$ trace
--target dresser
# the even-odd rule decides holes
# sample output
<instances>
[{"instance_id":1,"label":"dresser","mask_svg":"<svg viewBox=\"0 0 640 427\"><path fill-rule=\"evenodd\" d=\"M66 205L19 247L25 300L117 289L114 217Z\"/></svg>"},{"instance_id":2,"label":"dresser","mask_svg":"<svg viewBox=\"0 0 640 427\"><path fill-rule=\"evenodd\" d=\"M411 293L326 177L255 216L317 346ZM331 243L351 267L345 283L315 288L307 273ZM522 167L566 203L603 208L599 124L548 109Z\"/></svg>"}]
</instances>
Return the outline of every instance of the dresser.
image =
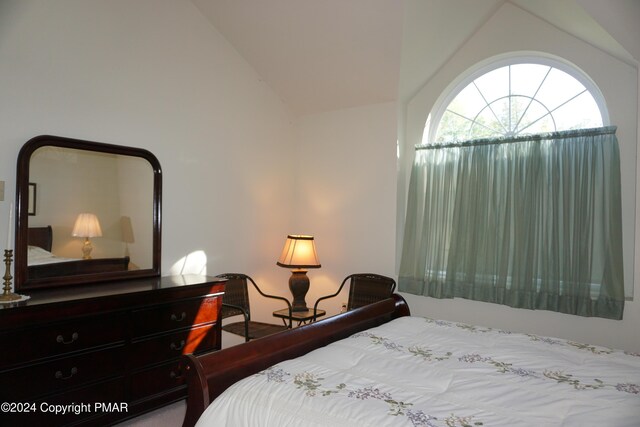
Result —
<instances>
[{"instance_id":1,"label":"dresser","mask_svg":"<svg viewBox=\"0 0 640 427\"><path fill-rule=\"evenodd\" d=\"M3 406L0 415L0 425L40 425L44 426L69 425L109 425L182 399L187 395L180 363L181 354L200 353L220 349L221 331L219 320L225 281L221 279L195 275L139 279L31 292L29 301L0 306L0 402Z\"/></svg>"}]
</instances>

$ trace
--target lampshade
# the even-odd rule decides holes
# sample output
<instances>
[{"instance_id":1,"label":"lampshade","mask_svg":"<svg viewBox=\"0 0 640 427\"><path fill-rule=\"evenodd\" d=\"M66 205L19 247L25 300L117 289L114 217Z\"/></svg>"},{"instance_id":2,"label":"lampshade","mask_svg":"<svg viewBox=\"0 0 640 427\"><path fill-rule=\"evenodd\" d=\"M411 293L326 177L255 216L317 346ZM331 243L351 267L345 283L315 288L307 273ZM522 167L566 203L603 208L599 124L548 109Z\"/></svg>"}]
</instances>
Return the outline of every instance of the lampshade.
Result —
<instances>
[{"instance_id":1,"label":"lampshade","mask_svg":"<svg viewBox=\"0 0 640 427\"><path fill-rule=\"evenodd\" d=\"M80 213L77 218L73 227L72 236L77 237L101 237L102 235L100 224L96 215L91 213Z\"/></svg>"},{"instance_id":2,"label":"lampshade","mask_svg":"<svg viewBox=\"0 0 640 427\"><path fill-rule=\"evenodd\" d=\"M297 269L320 268L321 266L317 255L313 236L303 235L288 235L281 255L276 265L287 268Z\"/></svg>"}]
</instances>

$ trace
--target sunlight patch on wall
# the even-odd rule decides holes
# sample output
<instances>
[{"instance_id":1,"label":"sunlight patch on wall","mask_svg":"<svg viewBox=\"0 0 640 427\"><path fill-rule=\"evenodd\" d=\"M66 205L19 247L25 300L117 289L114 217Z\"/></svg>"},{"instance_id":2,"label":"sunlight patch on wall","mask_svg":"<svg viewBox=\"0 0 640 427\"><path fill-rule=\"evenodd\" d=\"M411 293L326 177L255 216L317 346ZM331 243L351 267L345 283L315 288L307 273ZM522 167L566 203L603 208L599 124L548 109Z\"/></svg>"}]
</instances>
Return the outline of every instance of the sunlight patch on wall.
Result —
<instances>
[{"instance_id":1,"label":"sunlight patch on wall","mask_svg":"<svg viewBox=\"0 0 640 427\"><path fill-rule=\"evenodd\" d=\"M196 274L203 275L207 275L207 257L205 252L201 250L192 252L179 260L170 268L169 273L171 275Z\"/></svg>"}]
</instances>

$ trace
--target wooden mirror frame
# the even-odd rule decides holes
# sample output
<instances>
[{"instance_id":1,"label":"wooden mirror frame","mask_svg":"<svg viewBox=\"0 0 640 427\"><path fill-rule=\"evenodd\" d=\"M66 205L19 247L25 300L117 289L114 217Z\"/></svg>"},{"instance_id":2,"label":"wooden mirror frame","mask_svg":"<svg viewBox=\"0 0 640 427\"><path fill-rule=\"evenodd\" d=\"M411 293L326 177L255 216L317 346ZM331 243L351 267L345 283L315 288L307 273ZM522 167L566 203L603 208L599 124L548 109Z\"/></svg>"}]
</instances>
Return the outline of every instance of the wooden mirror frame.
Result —
<instances>
[{"instance_id":1,"label":"wooden mirror frame","mask_svg":"<svg viewBox=\"0 0 640 427\"><path fill-rule=\"evenodd\" d=\"M17 168L16 196L15 247L14 257L15 261L15 291L22 291L46 288L51 288L124 279L160 276L161 250L161 208L162 180L160 163L152 153L144 149L88 141L48 135L42 135L33 138L24 144L18 155ZM28 215L30 159L35 150L46 146L50 146L130 156L143 158L148 161L153 171L153 197L152 268L146 269L73 275L58 277L47 277L31 279L28 276L27 250L28 242Z\"/></svg>"}]
</instances>

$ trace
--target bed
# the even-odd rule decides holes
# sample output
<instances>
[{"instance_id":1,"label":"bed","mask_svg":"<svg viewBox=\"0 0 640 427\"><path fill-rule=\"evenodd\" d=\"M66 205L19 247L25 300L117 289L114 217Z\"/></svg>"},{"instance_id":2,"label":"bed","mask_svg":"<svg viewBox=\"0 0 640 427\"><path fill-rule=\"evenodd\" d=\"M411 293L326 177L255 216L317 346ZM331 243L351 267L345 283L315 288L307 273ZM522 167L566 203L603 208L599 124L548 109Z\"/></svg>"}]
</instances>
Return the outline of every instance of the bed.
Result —
<instances>
[{"instance_id":1,"label":"bed","mask_svg":"<svg viewBox=\"0 0 640 427\"><path fill-rule=\"evenodd\" d=\"M45 278L119 271L127 271L129 266L129 257L85 259L59 257L51 253L53 238L51 225L44 227L32 227L28 229L27 237L28 245L27 251L28 275L29 279Z\"/></svg>"},{"instance_id":2,"label":"bed","mask_svg":"<svg viewBox=\"0 0 640 427\"><path fill-rule=\"evenodd\" d=\"M185 357L189 395L184 426L215 426L259 425L280 426L426 426L430 427L507 426L640 426L640 355L553 338L513 333L494 329L411 316L405 302L396 294L394 298L306 326L210 354Z\"/></svg>"}]
</instances>

